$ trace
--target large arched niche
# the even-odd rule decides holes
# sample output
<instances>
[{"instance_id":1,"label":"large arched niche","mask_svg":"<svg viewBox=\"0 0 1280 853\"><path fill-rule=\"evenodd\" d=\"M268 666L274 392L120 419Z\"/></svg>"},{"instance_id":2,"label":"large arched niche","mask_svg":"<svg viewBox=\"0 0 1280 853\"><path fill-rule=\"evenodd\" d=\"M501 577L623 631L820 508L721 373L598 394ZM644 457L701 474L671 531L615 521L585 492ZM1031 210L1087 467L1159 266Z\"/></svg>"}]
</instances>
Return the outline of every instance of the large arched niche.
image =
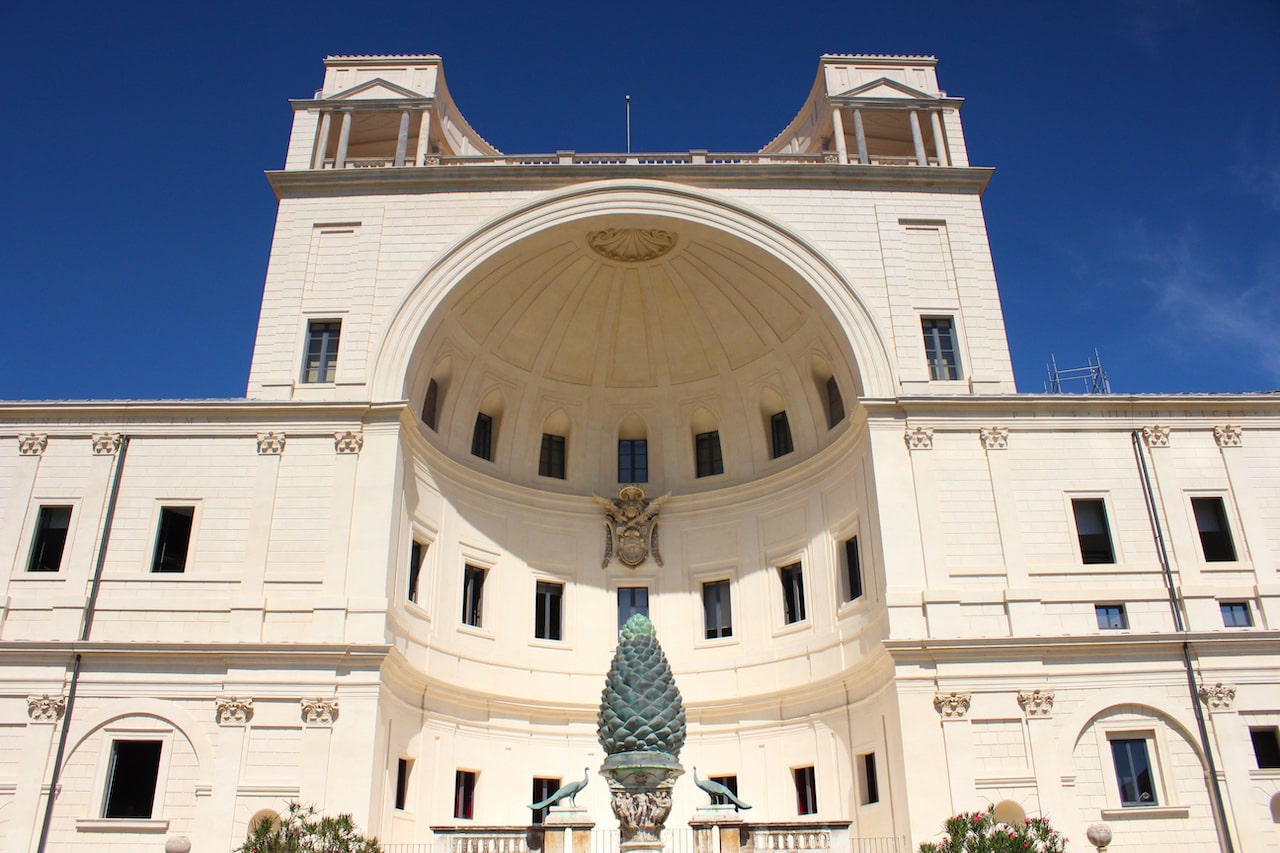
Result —
<instances>
[{"instance_id":1,"label":"large arched niche","mask_svg":"<svg viewBox=\"0 0 1280 853\"><path fill-rule=\"evenodd\" d=\"M893 395L893 371L882 340L857 292L812 248L759 215L687 188L649 182L607 182L556 194L492 222L459 244L421 278L397 311L376 361L374 387L378 399L406 398L419 405L439 364L447 361L454 375L432 439L450 455L498 476L553 490L606 486L614 448L608 425L636 413L649 429L650 482L660 487L711 488L751 480L811 457L840 433L810 375L815 360L830 365L845 398ZM568 442L569 482L557 483L537 476L536 449L548 413L561 410L572 424L592 426ZM724 474L699 479L690 431L695 410L714 411L725 450ZM472 456L474 420L496 388L502 388L510 406L494 424L492 454L481 462ZM759 400L767 397L787 413L793 449L780 454ZM617 245L594 247L592 235L616 233Z\"/></svg>"}]
</instances>

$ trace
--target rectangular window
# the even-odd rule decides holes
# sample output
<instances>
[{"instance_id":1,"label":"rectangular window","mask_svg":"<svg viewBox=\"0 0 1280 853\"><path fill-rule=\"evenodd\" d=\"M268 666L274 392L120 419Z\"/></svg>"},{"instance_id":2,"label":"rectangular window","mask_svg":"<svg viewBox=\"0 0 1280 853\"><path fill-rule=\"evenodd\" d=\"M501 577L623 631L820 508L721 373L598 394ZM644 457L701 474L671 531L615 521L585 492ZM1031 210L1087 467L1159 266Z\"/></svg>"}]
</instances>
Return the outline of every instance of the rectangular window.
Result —
<instances>
[{"instance_id":1,"label":"rectangular window","mask_svg":"<svg viewBox=\"0 0 1280 853\"><path fill-rule=\"evenodd\" d=\"M707 639L732 637L732 625L730 595L730 583L727 579L702 583L702 596L703 600L705 635Z\"/></svg>"},{"instance_id":2,"label":"rectangular window","mask_svg":"<svg viewBox=\"0 0 1280 853\"><path fill-rule=\"evenodd\" d=\"M1247 602L1220 602L1220 609L1225 627L1252 627L1251 611Z\"/></svg>"},{"instance_id":3,"label":"rectangular window","mask_svg":"<svg viewBox=\"0 0 1280 853\"><path fill-rule=\"evenodd\" d=\"M116 740L112 744L102 816L106 818L125 819L151 819L163 745L161 741Z\"/></svg>"},{"instance_id":4,"label":"rectangular window","mask_svg":"<svg viewBox=\"0 0 1280 853\"><path fill-rule=\"evenodd\" d=\"M647 439L624 439L618 441L618 483L643 483L648 481L647 448Z\"/></svg>"},{"instance_id":5,"label":"rectangular window","mask_svg":"<svg viewBox=\"0 0 1280 853\"><path fill-rule=\"evenodd\" d=\"M960 368L956 350L953 319L948 317L922 318L922 327L925 351L930 373L930 379L935 381L960 379Z\"/></svg>"},{"instance_id":6,"label":"rectangular window","mask_svg":"<svg viewBox=\"0 0 1280 853\"><path fill-rule=\"evenodd\" d=\"M565 479L565 469L566 441L564 436L543 433L542 437L539 461L539 476L561 479Z\"/></svg>"},{"instance_id":7,"label":"rectangular window","mask_svg":"<svg viewBox=\"0 0 1280 853\"><path fill-rule=\"evenodd\" d=\"M814 770L813 766L793 768L793 772L797 801L797 812L800 816L817 814L816 788Z\"/></svg>"},{"instance_id":8,"label":"rectangular window","mask_svg":"<svg viewBox=\"0 0 1280 853\"><path fill-rule=\"evenodd\" d=\"M859 774L859 779L862 796L861 802L865 805L879 802L878 783L876 768L876 759L874 753L860 755Z\"/></svg>"},{"instance_id":9,"label":"rectangular window","mask_svg":"<svg viewBox=\"0 0 1280 853\"><path fill-rule=\"evenodd\" d=\"M799 562L778 568L783 593L784 619L787 624L791 624L804 621L806 617L803 576L801 564Z\"/></svg>"},{"instance_id":10,"label":"rectangular window","mask_svg":"<svg viewBox=\"0 0 1280 853\"><path fill-rule=\"evenodd\" d=\"M488 461L492 461L493 457L492 451L493 421L491 415L481 412L477 414L473 432L471 454Z\"/></svg>"},{"instance_id":11,"label":"rectangular window","mask_svg":"<svg viewBox=\"0 0 1280 853\"><path fill-rule=\"evenodd\" d=\"M308 326L307 349L303 369L302 381L306 383L327 383L335 381L336 368L341 322L336 321L309 321Z\"/></svg>"},{"instance_id":12,"label":"rectangular window","mask_svg":"<svg viewBox=\"0 0 1280 853\"><path fill-rule=\"evenodd\" d=\"M726 788L736 797L738 794L738 780L736 775L726 775L724 776L711 776L708 780L722 785ZM713 805L726 805L730 804L729 799L722 794L711 794L711 801Z\"/></svg>"},{"instance_id":13,"label":"rectangular window","mask_svg":"<svg viewBox=\"0 0 1280 853\"><path fill-rule=\"evenodd\" d=\"M778 458L793 451L793 441L786 412L782 411L772 415L770 420L771 432L771 458Z\"/></svg>"},{"instance_id":14,"label":"rectangular window","mask_svg":"<svg viewBox=\"0 0 1280 853\"><path fill-rule=\"evenodd\" d=\"M1097 624L1100 630L1123 630L1129 627L1125 608L1123 604L1117 605L1095 605Z\"/></svg>"},{"instance_id":15,"label":"rectangular window","mask_svg":"<svg viewBox=\"0 0 1280 853\"><path fill-rule=\"evenodd\" d=\"M404 758L399 758L397 766L397 774L395 798L395 809L403 811L406 807L409 781L412 761Z\"/></svg>"},{"instance_id":16,"label":"rectangular window","mask_svg":"<svg viewBox=\"0 0 1280 853\"><path fill-rule=\"evenodd\" d=\"M618 628L620 629L632 615L641 614L648 617L649 613L648 587L619 587L617 591L618 605Z\"/></svg>"},{"instance_id":17,"label":"rectangular window","mask_svg":"<svg viewBox=\"0 0 1280 853\"><path fill-rule=\"evenodd\" d=\"M1250 734L1258 769L1273 769L1280 768L1280 730L1275 725L1265 727L1250 727Z\"/></svg>"},{"instance_id":18,"label":"rectangular window","mask_svg":"<svg viewBox=\"0 0 1280 853\"><path fill-rule=\"evenodd\" d=\"M1112 739L1110 743L1120 791L1121 804L1125 807L1138 807L1153 806L1158 804L1154 783L1153 774L1148 754L1147 740L1143 738Z\"/></svg>"},{"instance_id":19,"label":"rectangular window","mask_svg":"<svg viewBox=\"0 0 1280 853\"><path fill-rule=\"evenodd\" d=\"M845 583L845 601L853 601L863 596L863 589L858 538L855 536L844 542L843 556Z\"/></svg>"},{"instance_id":20,"label":"rectangular window","mask_svg":"<svg viewBox=\"0 0 1280 853\"><path fill-rule=\"evenodd\" d=\"M455 776L455 790L454 819L472 819L474 815L474 802L477 778L477 773L471 771L457 770Z\"/></svg>"},{"instance_id":21,"label":"rectangular window","mask_svg":"<svg viewBox=\"0 0 1280 853\"><path fill-rule=\"evenodd\" d=\"M194 515L194 507L161 507L157 537L151 571L157 573L181 573L185 571Z\"/></svg>"},{"instance_id":22,"label":"rectangular window","mask_svg":"<svg viewBox=\"0 0 1280 853\"><path fill-rule=\"evenodd\" d=\"M532 796L531 803L539 803L552 796L561 786L561 778L543 778L535 777L532 781ZM550 807L545 807L533 811L532 820L533 825L540 825L544 823Z\"/></svg>"},{"instance_id":23,"label":"rectangular window","mask_svg":"<svg viewBox=\"0 0 1280 853\"><path fill-rule=\"evenodd\" d=\"M1083 498L1071 500L1077 531L1078 541L1083 564L1110 564L1115 562L1104 500L1099 498Z\"/></svg>"},{"instance_id":24,"label":"rectangular window","mask_svg":"<svg viewBox=\"0 0 1280 853\"><path fill-rule=\"evenodd\" d=\"M420 575L423 562L428 546L416 540L412 542L410 555L407 599L415 604L419 602Z\"/></svg>"},{"instance_id":25,"label":"rectangular window","mask_svg":"<svg viewBox=\"0 0 1280 853\"><path fill-rule=\"evenodd\" d=\"M841 393L834 377L829 377L826 383L826 400L827 416L829 428L833 428L845 418L845 410Z\"/></svg>"},{"instance_id":26,"label":"rectangular window","mask_svg":"<svg viewBox=\"0 0 1280 853\"><path fill-rule=\"evenodd\" d=\"M462 623L474 627L482 627L483 589L487 573L486 569L467 564L464 570L464 577L462 601Z\"/></svg>"},{"instance_id":27,"label":"rectangular window","mask_svg":"<svg viewBox=\"0 0 1280 853\"><path fill-rule=\"evenodd\" d=\"M702 433L695 436L696 465L696 476L700 478L724 473L720 441L718 431Z\"/></svg>"},{"instance_id":28,"label":"rectangular window","mask_svg":"<svg viewBox=\"0 0 1280 853\"><path fill-rule=\"evenodd\" d=\"M535 636L540 639L555 640L562 640L562 616L563 584L543 581L538 581L536 585L535 602Z\"/></svg>"},{"instance_id":29,"label":"rectangular window","mask_svg":"<svg viewBox=\"0 0 1280 853\"><path fill-rule=\"evenodd\" d=\"M1209 562L1234 562L1237 557L1226 514L1224 502L1221 497L1191 498L1194 514L1205 560Z\"/></svg>"},{"instance_id":30,"label":"rectangular window","mask_svg":"<svg viewBox=\"0 0 1280 853\"><path fill-rule=\"evenodd\" d=\"M437 430L437 425L438 383L436 379L430 379L428 387L424 399L421 415L423 421L427 426L433 430Z\"/></svg>"},{"instance_id":31,"label":"rectangular window","mask_svg":"<svg viewBox=\"0 0 1280 853\"><path fill-rule=\"evenodd\" d=\"M72 506L40 506L38 513L35 535L28 565L28 572L55 572L59 571L69 529L69 523L72 510Z\"/></svg>"}]
</instances>

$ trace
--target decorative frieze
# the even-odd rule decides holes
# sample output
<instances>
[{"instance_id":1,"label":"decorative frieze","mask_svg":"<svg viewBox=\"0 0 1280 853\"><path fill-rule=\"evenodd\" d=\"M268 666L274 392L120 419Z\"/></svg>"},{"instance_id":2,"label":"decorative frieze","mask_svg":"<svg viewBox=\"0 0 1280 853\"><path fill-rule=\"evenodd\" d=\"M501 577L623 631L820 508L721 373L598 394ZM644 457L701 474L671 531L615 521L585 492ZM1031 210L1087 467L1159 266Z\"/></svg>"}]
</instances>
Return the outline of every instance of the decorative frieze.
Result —
<instances>
[{"instance_id":1,"label":"decorative frieze","mask_svg":"<svg viewBox=\"0 0 1280 853\"><path fill-rule=\"evenodd\" d=\"M249 722L253 713L253 702L251 698L245 699L234 697L217 697L215 700L216 720L219 725L243 725Z\"/></svg>"},{"instance_id":2,"label":"decorative frieze","mask_svg":"<svg viewBox=\"0 0 1280 853\"><path fill-rule=\"evenodd\" d=\"M1168 426L1154 425L1143 427L1142 434L1145 442L1148 447L1155 448L1164 448L1169 446L1169 442L1171 430Z\"/></svg>"},{"instance_id":3,"label":"decorative frieze","mask_svg":"<svg viewBox=\"0 0 1280 853\"><path fill-rule=\"evenodd\" d=\"M257 450L260 455L279 455L283 452L286 442L286 437L284 433L280 432L267 432L257 434Z\"/></svg>"},{"instance_id":4,"label":"decorative frieze","mask_svg":"<svg viewBox=\"0 0 1280 853\"><path fill-rule=\"evenodd\" d=\"M328 698L318 697L316 698L303 698L300 703L303 722L308 724L321 725L332 725L338 714L339 704L336 698Z\"/></svg>"},{"instance_id":5,"label":"decorative frieze","mask_svg":"<svg viewBox=\"0 0 1280 853\"><path fill-rule=\"evenodd\" d=\"M1241 427L1235 425L1225 424L1227 425L1215 426L1213 430L1215 439L1219 447L1238 447L1242 445L1242 439L1243 431Z\"/></svg>"},{"instance_id":6,"label":"decorative frieze","mask_svg":"<svg viewBox=\"0 0 1280 853\"><path fill-rule=\"evenodd\" d=\"M92 435L92 446L94 455L115 455L121 445L122 439L122 434L118 433L103 433Z\"/></svg>"},{"instance_id":7,"label":"decorative frieze","mask_svg":"<svg viewBox=\"0 0 1280 853\"><path fill-rule=\"evenodd\" d=\"M55 722L62 717L66 707L66 698L60 695L52 697L46 693L40 696L28 696L28 713L31 720L39 722Z\"/></svg>"},{"instance_id":8,"label":"decorative frieze","mask_svg":"<svg viewBox=\"0 0 1280 853\"><path fill-rule=\"evenodd\" d=\"M911 450L931 450L933 446L933 427L926 427L917 426L907 428L904 436L907 447Z\"/></svg>"},{"instance_id":9,"label":"decorative frieze","mask_svg":"<svg viewBox=\"0 0 1280 853\"><path fill-rule=\"evenodd\" d=\"M676 245L677 235L673 232L657 229L615 228L591 232L587 236L588 245L598 254L611 260L627 263L642 262L655 259L669 252Z\"/></svg>"},{"instance_id":10,"label":"decorative frieze","mask_svg":"<svg viewBox=\"0 0 1280 853\"><path fill-rule=\"evenodd\" d=\"M1231 710L1233 706L1236 692L1235 687L1225 685L1220 682L1212 686L1202 685L1198 690L1198 694L1201 700L1208 706L1211 711L1224 711Z\"/></svg>"},{"instance_id":11,"label":"decorative frieze","mask_svg":"<svg viewBox=\"0 0 1280 853\"><path fill-rule=\"evenodd\" d=\"M940 693L935 695L933 702L935 709L945 719L959 719L964 717L969 710L971 701L971 694L952 691L946 694Z\"/></svg>"},{"instance_id":12,"label":"decorative frieze","mask_svg":"<svg viewBox=\"0 0 1280 853\"><path fill-rule=\"evenodd\" d=\"M361 451L363 444L363 432L349 431L334 433L335 445L335 451L340 454L357 454Z\"/></svg>"},{"instance_id":13,"label":"decorative frieze","mask_svg":"<svg viewBox=\"0 0 1280 853\"><path fill-rule=\"evenodd\" d=\"M1018 703L1023 709L1027 717L1046 717L1051 715L1054 703L1055 693L1049 690L1035 689L1031 691L1020 691L1017 696Z\"/></svg>"},{"instance_id":14,"label":"decorative frieze","mask_svg":"<svg viewBox=\"0 0 1280 853\"><path fill-rule=\"evenodd\" d=\"M20 455L29 456L37 456L42 455L47 446L48 438L47 434L30 433L18 436L19 451Z\"/></svg>"},{"instance_id":15,"label":"decorative frieze","mask_svg":"<svg viewBox=\"0 0 1280 853\"><path fill-rule=\"evenodd\" d=\"M1009 432L1007 428L1003 427L985 427L980 429L980 438L984 448L988 450L1007 449Z\"/></svg>"}]
</instances>

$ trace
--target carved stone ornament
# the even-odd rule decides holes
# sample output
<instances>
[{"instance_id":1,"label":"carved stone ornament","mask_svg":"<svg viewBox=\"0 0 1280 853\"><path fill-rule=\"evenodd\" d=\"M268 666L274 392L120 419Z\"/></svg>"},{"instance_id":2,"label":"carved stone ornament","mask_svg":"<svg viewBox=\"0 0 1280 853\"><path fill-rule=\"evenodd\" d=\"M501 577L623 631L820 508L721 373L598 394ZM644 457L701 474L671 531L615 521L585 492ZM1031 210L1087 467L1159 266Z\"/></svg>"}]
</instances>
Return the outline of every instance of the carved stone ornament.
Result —
<instances>
[{"instance_id":1,"label":"carved stone ornament","mask_svg":"<svg viewBox=\"0 0 1280 853\"><path fill-rule=\"evenodd\" d=\"M335 451L340 454L355 454L359 453L363 445L363 434L349 430L347 431L334 434L335 444Z\"/></svg>"},{"instance_id":2,"label":"carved stone ornament","mask_svg":"<svg viewBox=\"0 0 1280 853\"><path fill-rule=\"evenodd\" d=\"M242 725L248 723L253 713L253 700L234 697L217 697L215 701L216 713L216 720L219 725Z\"/></svg>"},{"instance_id":3,"label":"carved stone ornament","mask_svg":"<svg viewBox=\"0 0 1280 853\"><path fill-rule=\"evenodd\" d=\"M114 455L118 450L122 441L122 435L119 433L92 434L92 446L94 455Z\"/></svg>"},{"instance_id":4,"label":"carved stone ornament","mask_svg":"<svg viewBox=\"0 0 1280 853\"><path fill-rule=\"evenodd\" d=\"M42 454L47 446L48 438L47 434L39 434L33 433L18 436L19 451L20 455L29 456L38 456Z\"/></svg>"},{"instance_id":5,"label":"carved stone ornament","mask_svg":"<svg viewBox=\"0 0 1280 853\"><path fill-rule=\"evenodd\" d=\"M1142 432L1144 440L1148 447L1159 448L1169 447L1170 429L1168 426L1152 425L1151 426L1143 427Z\"/></svg>"},{"instance_id":6,"label":"carved stone ornament","mask_svg":"<svg viewBox=\"0 0 1280 853\"><path fill-rule=\"evenodd\" d=\"M931 450L933 445L933 429L930 427L923 427L917 426L907 428L904 436L907 447L911 450Z\"/></svg>"},{"instance_id":7,"label":"carved stone ornament","mask_svg":"<svg viewBox=\"0 0 1280 853\"><path fill-rule=\"evenodd\" d=\"M423 159L423 166L439 166L441 163L441 159L439 155L426 155Z\"/></svg>"},{"instance_id":8,"label":"carved stone ornament","mask_svg":"<svg viewBox=\"0 0 1280 853\"><path fill-rule=\"evenodd\" d=\"M620 228L590 232L587 236L588 245L598 254L611 260L629 263L653 260L669 252L676 245L677 235L673 232L657 229Z\"/></svg>"},{"instance_id":9,"label":"carved stone ornament","mask_svg":"<svg viewBox=\"0 0 1280 853\"><path fill-rule=\"evenodd\" d=\"M1214 427L1214 437L1219 447L1238 447L1242 445L1242 439L1243 431L1241 427L1228 424Z\"/></svg>"},{"instance_id":10,"label":"carved stone ornament","mask_svg":"<svg viewBox=\"0 0 1280 853\"><path fill-rule=\"evenodd\" d=\"M969 710L971 701L971 694L954 692L936 694L933 701L935 709L945 719L956 719L963 718Z\"/></svg>"},{"instance_id":11,"label":"carved stone ornament","mask_svg":"<svg viewBox=\"0 0 1280 853\"><path fill-rule=\"evenodd\" d=\"M257 448L259 455L279 455L283 452L286 442L286 437L284 433L280 432L267 432L257 434Z\"/></svg>"},{"instance_id":12,"label":"carved stone ornament","mask_svg":"<svg viewBox=\"0 0 1280 853\"><path fill-rule=\"evenodd\" d=\"M1003 427L985 427L980 429L980 438L984 447L988 450L999 449L1007 449L1009 432L1007 428Z\"/></svg>"},{"instance_id":13,"label":"carved stone ornament","mask_svg":"<svg viewBox=\"0 0 1280 853\"><path fill-rule=\"evenodd\" d=\"M825 164L838 164L839 162L838 152L824 151L822 154L822 162Z\"/></svg>"},{"instance_id":14,"label":"carved stone ornament","mask_svg":"<svg viewBox=\"0 0 1280 853\"><path fill-rule=\"evenodd\" d=\"M1223 711L1230 710L1233 706L1236 693L1235 687L1225 685L1220 682L1212 686L1202 685L1198 690L1199 698L1213 711Z\"/></svg>"},{"instance_id":15,"label":"carved stone ornament","mask_svg":"<svg viewBox=\"0 0 1280 853\"><path fill-rule=\"evenodd\" d=\"M301 699L301 706L302 718L305 723L312 724L331 725L338 715L339 705L337 698L329 699L318 697L309 699Z\"/></svg>"},{"instance_id":16,"label":"carved stone ornament","mask_svg":"<svg viewBox=\"0 0 1280 853\"><path fill-rule=\"evenodd\" d=\"M1035 689L1028 692L1024 691L1018 693L1017 698L1018 703L1023 709L1028 717L1046 717L1051 715L1053 708L1055 696L1053 691Z\"/></svg>"},{"instance_id":17,"label":"carved stone ornament","mask_svg":"<svg viewBox=\"0 0 1280 853\"><path fill-rule=\"evenodd\" d=\"M65 710L67 700L62 696L51 697L47 694L40 696L28 696L28 712L31 720L45 722L54 722L61 718Z\"/></svg>"},{"instance_id":18,"label":"carved stone ornament","mask_svg":"<svg viewBox=\"0 0 1280 853\"><path fill-rule=\"evenodd\" d=\"M635 485L620 486L617 499L605 498L593 492L592 497L604 510L606 516L605 527L605 550L601 568L607 568L615 553L624 565L634 569L642 563L651 552L658 566L664 565L658 546L658 524L656 517L661 507L671 496L671 492L654 499L648 499L643 488Z\"/></svg>"}]
</instances>

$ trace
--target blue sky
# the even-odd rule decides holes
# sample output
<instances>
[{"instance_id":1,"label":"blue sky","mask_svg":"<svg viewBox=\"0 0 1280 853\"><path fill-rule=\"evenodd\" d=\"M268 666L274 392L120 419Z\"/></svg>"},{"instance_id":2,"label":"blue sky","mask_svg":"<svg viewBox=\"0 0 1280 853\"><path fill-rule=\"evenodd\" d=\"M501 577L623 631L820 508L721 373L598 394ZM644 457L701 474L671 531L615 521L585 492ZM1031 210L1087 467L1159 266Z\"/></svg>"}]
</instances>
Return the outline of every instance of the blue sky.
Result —
<instances>
[{"instance_id":1,"label":"blue sky","mask_svg":"<svg viewBox=\"0 0 1280 853\"><path fill-rule=\"evenodd\" d=\"M262 172L282 165L291 119L288 98L309 96L320 84L327 53L441 53L452 93L473 127L506 153L623 150L623 95L632 94L635 151L755 151L784 127L804 100L822 52L936 54L942 88L961 98L971 163L997 167L984 201L1019 390L1039 393L1051 352L1062 366L1082 365L1097 347L1117 393L1280 390L1280 4L1272 0L1113 0L1109 2L586 4L335 3L9 3L0 12L0 39L8 70L0 135L0 292L8 321L0 341L0 399L243 397L276 206Z\"/></svg>"}]
</instances>

